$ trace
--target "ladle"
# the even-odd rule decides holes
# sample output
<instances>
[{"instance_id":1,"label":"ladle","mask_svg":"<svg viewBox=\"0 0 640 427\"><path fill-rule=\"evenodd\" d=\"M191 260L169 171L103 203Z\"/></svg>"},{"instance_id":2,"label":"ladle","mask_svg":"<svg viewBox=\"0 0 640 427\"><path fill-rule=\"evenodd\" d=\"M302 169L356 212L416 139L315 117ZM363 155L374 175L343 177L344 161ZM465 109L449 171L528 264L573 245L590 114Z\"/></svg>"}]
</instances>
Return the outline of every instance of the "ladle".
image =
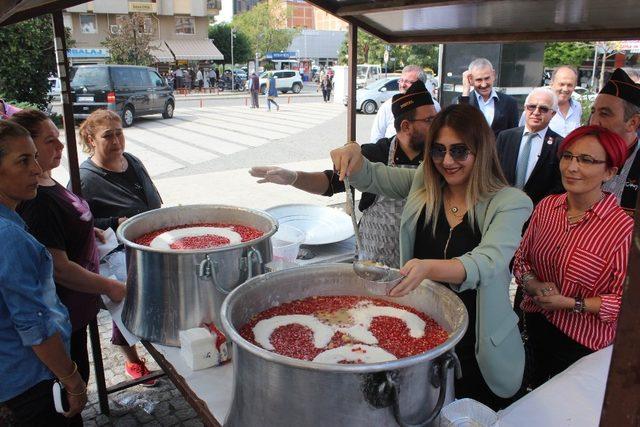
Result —
<instances>
[{"instance_id":1,"label":"ladle","mask_svg":"<svg viewBox=\"0 0 640 427\"><path fill-rule=\"evenodd\" d=\"M378 295L385 295L402 280L403 276L398 269L392 268L381 262L375 259L372 255L367 253L363 248L359 232L359 227L356 219L355 210L355 204L350 186L349 177L344 178L347 205L350 210L351 218L355 236L356 246L356 253L353 265L354 271L357 275L365 281L365 287L370 293Z\"/></svg>"}]
</instances>

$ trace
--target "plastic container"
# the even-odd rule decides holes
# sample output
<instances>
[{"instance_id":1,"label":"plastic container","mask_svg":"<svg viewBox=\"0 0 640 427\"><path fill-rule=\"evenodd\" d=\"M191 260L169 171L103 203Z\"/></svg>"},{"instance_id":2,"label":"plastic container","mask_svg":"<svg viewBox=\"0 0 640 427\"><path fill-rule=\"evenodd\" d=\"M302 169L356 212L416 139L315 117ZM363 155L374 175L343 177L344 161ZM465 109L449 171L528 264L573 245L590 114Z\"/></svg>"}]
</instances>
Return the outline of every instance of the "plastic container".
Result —
<instances>
[{"instance_id":1,"label":"plastic container","mask_svg":"<svg viewBox=\"0 0 640 427\"><path fill-rule=\"evenodd\" d=\"M297 258L300 246L304 241L305 235L302 231L294 227L283 224L279 226L278 231L272 236L271 240L273 251L273 260L271 266L272 270L281 270L289 266L293 266L293 263Z\"/></svg>"},{"instance_id":2,"label":"plastic container","mask_svg":"<svg viewBox=\"0 0 640 427\"><path fill-rule=\"evenodd\" d=\"M455 401L444 407L440 413L440 427L490 427L495 425L498 421L497 413L485 405L472 399L466 398Z\"/></svg>"}]
</instances>

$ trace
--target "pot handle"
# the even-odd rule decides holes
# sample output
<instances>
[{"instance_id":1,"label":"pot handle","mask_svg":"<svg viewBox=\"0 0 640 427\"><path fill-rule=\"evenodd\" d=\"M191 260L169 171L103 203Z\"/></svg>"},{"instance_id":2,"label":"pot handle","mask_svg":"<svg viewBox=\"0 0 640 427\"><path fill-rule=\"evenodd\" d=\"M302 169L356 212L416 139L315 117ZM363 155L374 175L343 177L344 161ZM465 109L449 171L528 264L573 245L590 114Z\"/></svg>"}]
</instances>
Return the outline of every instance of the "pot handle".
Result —
<instances>
[{"instance_id":1,"label":"pot handle","mask_svg":"<svg viewBox=\"0 0 640 427\"><path fill-rule=\"evenodd\" d=\"M216 275L217 262L213 259L207 254L204 260L199 264L198 273L199 277L204 278L209 278L217 290L224 295L228 295L231 291L224 288L218 283Z\"/></svg>"},{"instance_id":2,"label":"pot handle","mask_svg":"<svg viewBox=\"0 0 640 427\"><path fill-rule=\"evenodd\" d=\"M394 417L397 423L402 427L425 427L432 423L439 414L443 406L446 395L449 376L450 368L455 367L459 364L456 357L450 351L439 358L438 363L434 363L432 367L431 384L435 387L440 388L437 402L432 412L421 422L414 424L405 421L400 411L399 398L399 392L395 381L389 371L387 374L387 383L391 386L392 400L392 408Z\"/></svg>"},{"instance_id":3,"label":"pot handle","mask_svg":"<svg viewBox=\"0 0 640 427\"><path fill-rule=\"evenodd\" d=\"M259 250L258 250L253 247L249 247L247 251L246 261L247 271L247 276L246 281L253 277L253 259L255 258L257 262L257 266L260 274L264 273L263 268L263 259L261 254Z\"/></svg>"}]
</instances>

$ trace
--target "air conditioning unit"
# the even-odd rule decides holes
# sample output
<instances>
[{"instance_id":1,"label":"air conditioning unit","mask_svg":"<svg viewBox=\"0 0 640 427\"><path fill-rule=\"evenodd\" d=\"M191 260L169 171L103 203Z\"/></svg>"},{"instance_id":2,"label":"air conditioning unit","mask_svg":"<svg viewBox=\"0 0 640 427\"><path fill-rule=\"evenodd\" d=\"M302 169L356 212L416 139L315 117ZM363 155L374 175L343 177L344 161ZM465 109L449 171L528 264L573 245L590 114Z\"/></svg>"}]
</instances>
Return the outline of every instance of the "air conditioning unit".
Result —
<instances>
[{"instance_id":1,"label":"air conditioning unit","mask_svg":"<svg viewBox=\"0 0 640 427\"><path fill-rule=\"evenodd\" d=\"M112 24L111 26L110 24L110 30L111 34L119 34L120 30L120 26L116 24Z\"/></svg>"}]
</instances>

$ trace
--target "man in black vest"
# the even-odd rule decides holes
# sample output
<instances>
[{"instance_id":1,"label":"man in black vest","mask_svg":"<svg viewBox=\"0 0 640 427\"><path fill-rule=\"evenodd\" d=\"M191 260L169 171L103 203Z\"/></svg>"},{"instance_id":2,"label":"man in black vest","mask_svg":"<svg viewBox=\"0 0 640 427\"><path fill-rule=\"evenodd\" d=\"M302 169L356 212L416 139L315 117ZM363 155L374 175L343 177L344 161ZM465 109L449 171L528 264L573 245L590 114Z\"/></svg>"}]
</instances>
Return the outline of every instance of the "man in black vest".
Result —
<instances>
[{"instance_id":1,"label":"man in black vest","mask_svg":"<svg viewBox=\"0 0 640 427\"><path fill-rule=\"evenodd\" d=\"M497 139L497 149L500 162L509 184L523 190L532 200L535 205L543 198L550 194L563 192L559 168L559 160L557 154L557 150L563 138L549 128L549 123L556 113L558 103L555 93L550 89L541 87L533 90L527 97L525 104L525 126L509 129L501 132Z\"/></svg>"},{"instance_id":2,"label":"man in black vest","mask_svg":"<svg viewBox=\"0 0 640 427\"><path fill-rule=\"evenodd\" d=\"M497 137L501 131L517 127L519 118L517 103L513 97L502 93L496 92L493 86L496 74L490 61L484 58L477 58L469 64L468 70L464 72L462 78L463 90L461 95L457 99L457 103L467 103L479 109L483 114Z\"/></svg>"},{"instance_id":3,"label":"man in black vest","mask_svg":"<svg viewBox=\"0 0 640 427\"><path fill-rule=\"evenodd\" d=\"M590 124L602 126L618 134L627 142L628 150L627 159L624 165L615 177L603 185L604 190L615 194L622 208L632 216L635 210L640 182L640 159L638 139L638 132L640 128L640 84L635 83L622 69L616 69L607 83L599 93L592 108Z\"/></svg>"}]
</instances>

